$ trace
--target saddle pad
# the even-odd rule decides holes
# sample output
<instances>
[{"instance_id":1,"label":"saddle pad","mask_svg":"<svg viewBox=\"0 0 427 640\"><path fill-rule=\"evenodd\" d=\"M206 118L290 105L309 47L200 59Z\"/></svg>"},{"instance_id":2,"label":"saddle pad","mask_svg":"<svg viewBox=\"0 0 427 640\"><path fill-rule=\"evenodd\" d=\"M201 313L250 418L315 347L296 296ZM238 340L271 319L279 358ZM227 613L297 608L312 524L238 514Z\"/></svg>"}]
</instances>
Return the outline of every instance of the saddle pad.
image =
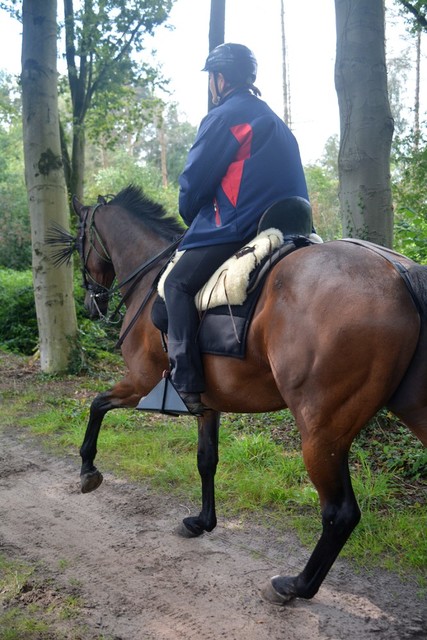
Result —
<instances>
[{"instance_id":1,"label":"saddle pad","mask_svg":"<svg viewBox=\"0 0 427 640\"><path fill-rule=\"evenodd\" d=\"M267 276L271 268L286 256L300 247L312 244L305 238L298 241L288 241L271 256L267 255L254 272L248 287L249 292L243 304L231 306L227 304L208 309L202 313L198 336L198 341L202 353L244 359L246 351L246 339L250 323L260 294ZM166 336L168 331L168 317L164 300L158 295L153 304L151 315L153 324Z\"/></svg>"},{"instance_id":2,"label":"saddle pad","mask_svg":"<svg viewBox=\"0 0 427 640\"><path fill-rule=\"evenodd\" d=\"M262 261L266 257L283 244L284 238L281 231L271 228L260 233L255 239L251 241L219 267L195 297L196 306L199 311L204 311L224 305L242 305L246 298L251 273ZM159 281L158 288L159 295L164 299L164 282L174 266L183 255L184 251L178 251L166 268Z\"/></svg>"}]
</instances>

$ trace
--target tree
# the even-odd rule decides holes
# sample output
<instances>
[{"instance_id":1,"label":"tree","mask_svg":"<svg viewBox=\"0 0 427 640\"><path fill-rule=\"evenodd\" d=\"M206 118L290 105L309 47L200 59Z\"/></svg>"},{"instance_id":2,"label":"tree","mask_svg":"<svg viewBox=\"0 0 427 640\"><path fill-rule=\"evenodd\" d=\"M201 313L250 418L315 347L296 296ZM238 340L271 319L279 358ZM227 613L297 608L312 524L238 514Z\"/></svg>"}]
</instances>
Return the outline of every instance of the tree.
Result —
<instances>
[{"instance_id":1,"label":"tree","mask_svg":"<svg viewBox=\"0 0 427 640\"><path fill-rule=\"evenodd\" d=\"M285 15L284 0L281 0L281 27L282 49L282 73L283 93L284 115L284 122L291 128L291 113L290 96L288 72L287 51L286 39L285 24Z\"/></svg>"},{"instance_id":2,"label":"tree","mask_svg":"<svg viewBox=\"0 0 427 640\"><path fill-rule=\"evenodd\" d=\"M339 157L340 203L344 234L364 238L388 246L392 246L393 234L393 224L389 161L393 129L393 123L388 98L385 54L384 13L383 0L335 0L337 36L337 50L335 72L335 81L340 113L340 148Z\"/></svg>"},{"instance_id":3,"label":"tree","mask_svg":"<svg viewBox=\"0 0 427 640\"><path fill-rule=\"evenodd\" d=\"M169 183L177 186L179 177L184 167L188 152L194 140L196 133L196 128L188 122L179 122L177 107L175 104L171 104L162 115L162 123L164 138L164 147L166 159L166 169ZM137 157L143 158L148 165L155 167L160 172L162 167L161 148L155 128L152 124L145 128L144 134L135 150L140 152Z\"/></svg>"},{"instance_id":4,"label":"tree","mask_svg":"<svg viewBox=\"0 0 427 640\"><path fill-rule=\"evenodd\" d=\"M27 197L24 178L24 168L22 142L22 116L20 94L10 75L0 71L0 219L0 266L21 270L31 268L31 239Z\"/></svg>"},{"instance_id":5,"label":"tree","mask_svg":"<svg viewBox=\"0 0 427 640\"><path fill-rule=\"evenodd\" d=\"M69 192L83 197L83 185L85 154L85 122L90 109L97 109L105 114L112 111L126 99L126 91L141 81L146 84L155 83L156 73L150 65L136 63L131 54L135 52L140 53L143 49L143 41L146 34L152 35L156 26L165 22L174 0L147 0L143 3L139 0L106 0L94 4L91 0L84 0L76 11L73 0L64 0L64 8L66 57L72 106L72 152L69 160L70 172ZM98 118L98 122L105 122L105 118Z\"/></svg>"},{"instance_id":6,"label":"tree","mask_svg":"<svg viewBox=\"0 0 427 640\"><path fill-rule=\"evenodd\" d=\"M225 0L211 0L209 30L209 52L213 50L217 46L224 43L225 25ZM210 91L208 89L208 110L210 110L214 107Z\"/></svg>"},{"instance_id":7,"label":"tree","mask_svg":"<svg viewBox=\"0 0 427 640\"><path fill-rule=\"evenodd\" d=\"M75 346L77 327L73 295L72 268L64 263L60 268L55 268L49 258L46 242L47 231L54 221L66 228L68 221L68 210L66 189L61 154L58 113L57 80L57 43L56 0L41 3L37 0L23 0L22 95L25 173L31 222L34 290L39 334L41 367L42 371L51 373L67 370L70 366Z\"/></svg>"},{"instance_id":8,"label":"tree","mask_svg":"<svg viewBox=\"0 0 427 640\"><path fill-rule=\"evenodd\" d=\"M339 183L337 162L339 143L337 134L329 138L325 144L323 156L315 165L309 165L304 167L313 213L313 219L316 230L324 240L330 240L342 237L342 229L339 211L338 188Z\"/></svg>"},{"instance_id":9,"label":"tree","mask_svg":"<svg viewBox=\"0 0 427 640\"><path fill-rule=\"evenodd\" d=\"M416 0L415 2L411 2L407 0L398 0L399 4L412 16L416 23L418 27L424 30L427 30L427 0Z\"/></svg>"},{"instance_id":10,"label":"tree","mask_svg":"<svg viewBox=\"0 0 427 640\"><path fill-rule=\"evenodd\" d=\"M415 64L415 93L413 105L413 121L403 121L404 127L398 126L392 149L392 176L395 213L395 246L397 250L420 262L427 262L427 203L425 191L425 185L427 181L427 141L420 122L420 87L422 58L421 51L421 42L427 27L427 1L408 2L399 0L402 14L406 19L415 49L415 59L410 60L406 52L407 64L409 68ZM404 69L393 64L389 68L390 88L392 97L396 89L407 81ZM401 102L398 90L393 101L393 116L401 110ZM401 124L403 119L398 117L397 124Z\"/></svg>"}]
</instances>

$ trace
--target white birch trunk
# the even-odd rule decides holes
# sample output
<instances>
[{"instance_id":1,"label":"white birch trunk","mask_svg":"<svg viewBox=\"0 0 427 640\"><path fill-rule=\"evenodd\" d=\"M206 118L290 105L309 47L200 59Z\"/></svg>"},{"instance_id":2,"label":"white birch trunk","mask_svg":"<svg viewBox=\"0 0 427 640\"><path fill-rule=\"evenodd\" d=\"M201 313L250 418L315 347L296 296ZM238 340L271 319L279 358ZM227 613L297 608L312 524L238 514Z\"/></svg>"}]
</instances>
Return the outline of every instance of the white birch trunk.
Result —
<instances>
[{"instance_id":1,"label":"white birch trunk","mask_svg":"<svg viewBox=\"0 0 427 640\"><path fill-rule=\"evenodd\" d=\"M37 0L23 0L22 84L25 173L31 222L33 261L33 277L39 336L41 367L42 371L52 373L68 370L76 345L77 326L73 294L72 267L65 265L56 269L50 261L45 241L47 231L54 220L67 229L68 223L68 203L61 154L58 113L56 60L57 56L57 45L56 0L41 2Z\"/></svg>"}]
</instances>

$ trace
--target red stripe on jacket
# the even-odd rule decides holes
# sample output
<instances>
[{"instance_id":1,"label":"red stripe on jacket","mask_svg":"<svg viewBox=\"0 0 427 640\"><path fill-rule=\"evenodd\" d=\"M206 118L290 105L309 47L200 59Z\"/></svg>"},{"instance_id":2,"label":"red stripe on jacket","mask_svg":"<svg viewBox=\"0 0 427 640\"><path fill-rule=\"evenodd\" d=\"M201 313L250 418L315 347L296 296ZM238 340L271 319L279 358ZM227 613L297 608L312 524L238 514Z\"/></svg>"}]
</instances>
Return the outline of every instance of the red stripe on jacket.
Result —
<instances>
[{"instance_id":1,"label":"red stripe on jacket","mask_svg":"<svg viewBox=\"0 0 427 640\"><path fill-rule=\"evenodd\" d=\"M251 156L252 128L250 124L240 124L230 128L232 133L240 145L234 161L230 165L227 172L222 180L221 185L227 197L235 208L236 206L243 174L244 162Z\"/></svg>"}]
</instances>

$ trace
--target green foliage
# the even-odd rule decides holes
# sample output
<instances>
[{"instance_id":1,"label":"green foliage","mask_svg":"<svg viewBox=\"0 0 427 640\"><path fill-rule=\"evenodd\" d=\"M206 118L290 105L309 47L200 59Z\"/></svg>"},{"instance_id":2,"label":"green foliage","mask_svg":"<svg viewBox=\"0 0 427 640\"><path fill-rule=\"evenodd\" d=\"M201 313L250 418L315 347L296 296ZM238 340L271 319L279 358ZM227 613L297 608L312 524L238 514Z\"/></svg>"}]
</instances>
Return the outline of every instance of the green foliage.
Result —
<instances>
[{"instance_id":1,"label":"green foliage","mask_svg":"<svg viewBox=\"0 0 427 640\"><path fill-rule=\"evenodd\" d=\"M90 118L92 138L103 142L105 147L122 133L131 132L130 119L139 131L141 123L146 121L146 110L139 109L135 98L138 94L138 88L147 89L151 95L155 86L164 84L160 75L151 63L152 58L144 52L146 35L153 35L155 28L164 23L173 4L173 0L151 0L141 3L136 0L107 0L101 3L82 3L74 9L72 3L65 3L65 27L66 57L72 108L72 172L68 174L70 191L78 191L83 181L85 130Z\"/></svg>"},{"instance_id":2,"label":"green foliage","mask_svg":"<svg viewBox=\"0 0 427 640\"><path fill-rule=\"evenodd\" d=\"M142 166L123 151L116 151L108 167L103 169L99 169L95 176L91 184L87 184L85 199L89 202L95 202L98 194L116 194L127 185L131 183L141 186L146 195L164 206L170 215L177 215L178 197L178 193L176 185L172 185L166 188L162 184L161 176L158 170L152 166L148 165Z\"/></svg>"},{"instance_id":3,"label":"green foliage","mask_svg":"<svg viewBox=\"0 0 427 640\"><path fill-rule=\"evenodd\" d=\"M31 270L17 271L0 267L0 346L4 349L16 353L30 355L37 349L38 341L38 331ZM109 358L110 354L114 354L114 346L119 334L119 324L111 325L100 322L93 322L88 319L83 305L84 293L80 284L80 274L76 271L75 280L76 303L78 322L79 347L76 352L78 354L77 361L72 369L77 372L83 369L90 370L100 360Z\"/></svg>"},{"instance_id":4,"label":"green foliage","mask_svg":"<svg viewBox=\"0 0 427 640\"><path fill-rule=\"evenodd\" d=\"M143 136L137 148L139 158L144 158L148 165L154 167L160 174L162 169L161 164L161 139L163 140L166 162L167 178L168 182L177 185L179 176L183 170L188 152L196 136L196 127L187 122L180 122L177 104L172 104L162 110L153 124L147 126L143 132Z\"/></svg>"},{"instance_id":5,"label":"green foliage","mask_svg":"<svg viewBox=\"0 0 427 640\"><path fill-rule=\"evenodd\" d=\"M0 266L16 269L28 269L31 265L31 249L30 222L24 176L21 116L20 99L18 89L12 77L0 71Z\"/></svg>"},{"instance_id":6,"label":"green foliage","mask_svg":"<svg viewBox=\"0 0 427 640\"><path fill-rule=\"evenodd\" d=\"M414 30L421 29L427 31L427 0L398 0L398 2L402 8L402 14L406 16L407 20Z\"/></svg>"},{"instance_id":7,"label":"green foliage","mask_svg":"<svg viewBox=\"0 0 427 640\"><path fill-rule=\"evenodd\" d=\"M371 465L374 471L389 472L395 476L400 476L410 480L421 480L427 477L427 450L416 437L391 414L386 410L382 410L377 415L359 435L355 441L353 448L355 458L360 460L367 452L372 460Z\"/></svg>"},{"instance_id":8,"label":"green foliage","mask_svg":"<svg viewBox=\"0 0 427 640\"><path fill-rule=\"evenodd\" d=\"M325 240L330 240L342 237L342 227L340 217L340 209L338 195L339 185L337 164L339 143L337 136L331 136L326 143L323 156L319 162L315 164L309 165L304 168L306 177L309 195L313 211L313 217L314 225L318 234Z\"/></svg>"},{"instance_id":9,"label":"green foliage","mask_svg":"<svg viewBox=\"0 0 427 640\"><path fill-rule=\"evenodd\" d=\"M0 334L2 347L16 353L32 354L37 347L38 339L38 333L31 271L15 271L8 269L0 268Z\"/></svg>"},{"instance_id":10,"label":"green foliage","mask_svg":"<svg viewBox=\"0 0 427 640\"><path fill-rule=\"evenodd\" d=\"M394 147L393 164L392 168L393 190L395 209L395 248L409 257L424 264L427 260L427 202L425 186L427 182L427 141L422 138L415 140L413 134L404 138L396 140Z\"/></svg>"}]
</instances>

